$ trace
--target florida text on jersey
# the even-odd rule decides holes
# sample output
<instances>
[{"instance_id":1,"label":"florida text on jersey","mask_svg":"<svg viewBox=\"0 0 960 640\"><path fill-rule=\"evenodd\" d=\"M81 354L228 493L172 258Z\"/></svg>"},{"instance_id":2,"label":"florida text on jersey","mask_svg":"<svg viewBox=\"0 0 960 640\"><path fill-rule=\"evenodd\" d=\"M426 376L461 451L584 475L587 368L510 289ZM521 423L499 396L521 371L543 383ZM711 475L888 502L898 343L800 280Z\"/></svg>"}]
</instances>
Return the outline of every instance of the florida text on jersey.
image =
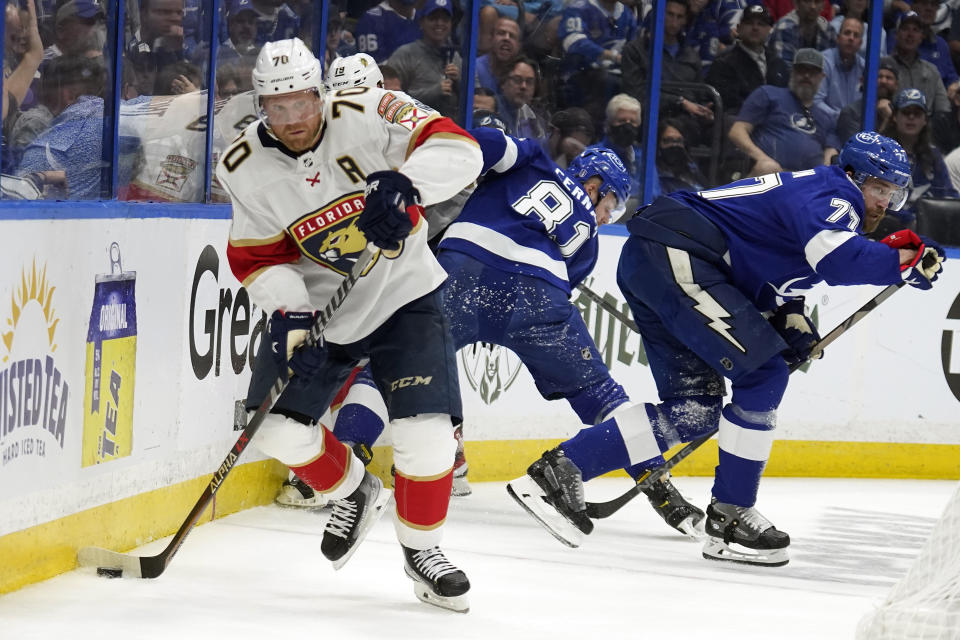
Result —
<instances>
[{"instance_id":1,"label":"florida text on jersey","mask_svg":"<svg viewBox=\"0 0 960 640\"><path fill-rule=\"evenodd\" d=\"M451 121L401 92L359 87L329 93L326 97L321 138L313 148L296 155L277 141L260 121L249 125L223 155L217 169L217 177L232 199L233 215L227 254L234 275L244 284L254 302L266 310L311 310L324 307L367 243L356 223L363 209L366 175L379 170L400 170L420 191L424 206L446 200L474 181L483 163L479 148L473 138ZM446 276L428 248L426 222L421 218L398 251L383 252L359 281L325 332L328 340L338 343L354 342L371 332L403 305L437 288Z\"/></svg>"}]
</instances>

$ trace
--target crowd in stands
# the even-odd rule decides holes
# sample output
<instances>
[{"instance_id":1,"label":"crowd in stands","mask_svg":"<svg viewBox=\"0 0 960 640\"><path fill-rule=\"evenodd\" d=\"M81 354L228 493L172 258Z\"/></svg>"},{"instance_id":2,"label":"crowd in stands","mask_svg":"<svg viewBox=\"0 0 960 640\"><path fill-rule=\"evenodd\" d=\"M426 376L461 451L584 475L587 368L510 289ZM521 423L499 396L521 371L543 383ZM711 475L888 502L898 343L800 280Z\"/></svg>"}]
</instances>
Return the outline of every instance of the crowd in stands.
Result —
<instances>
[{"instance_id":1,"label":"crowd in stands","mask_svg":"<svg viewBox=\"0 0 960 640\"><path fill-rule=\"evenodd\" d=\"M480 0L475 76L467 79L461 53L469 32L469 0L334 0L328 3L329 27L321 42L326 66L338 56L367 52L381 67L388 88L403 90L446 115L457 117L466 81L473 85L475 119L492 117L513 135L538 139L561 166L590 144L603 144L615 150L634 176L632 196L638 204L674 190L708 188L737 178L832 163L842 142L861 128L869 0L698 0L667 0L663 17L663 42L656 150L656 183L651 194L639 192L645 170L641 139L651 65L652 3L646 0ZM80 199L101 197L103 103L113 84L103 0L7 0L3 109L3 174L30 179L44 197ZM909 225L922 198L957 198L960 181L960 0L888 0L884 6L874 128L900 141L914 166L911 200L898 221ZM210 53L209 0L125 0L122 104L150 104L161 110L175 97L205 92ZM250 70L259 48L268 41L297 36L311 44L315 4L307 0L227 0L222 4L214 91L219 104L250 90ZM205 116L205 101L197 100L179 112ZM128 162L121 174L132 181L143 158Z\"/></svg>"}]
</instances>

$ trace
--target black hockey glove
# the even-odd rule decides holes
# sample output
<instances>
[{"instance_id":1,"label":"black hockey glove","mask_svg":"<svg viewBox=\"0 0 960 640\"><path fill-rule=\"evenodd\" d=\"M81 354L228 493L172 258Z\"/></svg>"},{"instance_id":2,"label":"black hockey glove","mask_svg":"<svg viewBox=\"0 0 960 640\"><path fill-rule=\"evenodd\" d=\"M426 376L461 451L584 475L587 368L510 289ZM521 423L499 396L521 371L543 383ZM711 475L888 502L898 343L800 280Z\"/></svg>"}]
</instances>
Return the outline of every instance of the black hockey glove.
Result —
<instances>
[{"instance_id":1,"label":"black hockey glove","mask_svg":"<svg viewBox=\"0 0 960 640\"><path fill-rule=\"evenodd\" d=\"M315 346L303 345L314 323L318 312L286 312L278 310L272 314L269 325L272 355L279 371L287 371L292 378L291 384L304 385L325 366L327 361L327 351L322 336Z\"/></svg>"},{"instance_id":2,"label":"black hockey glove","mask_svg":"<svg viewBox=\"0 0 960 640\"><path fill-rule=\"evenodd\" d=\"M776 310L770 321L773 326L789 347L780 353L789 365L799 364L811 358L811 351L815 344L820 341L820 336L814 324L804 313L804 298L796 298L788 301ZM816 354L812 359L819 359L822 355L822 351Z\"/></svg>"},{"instance_id":3,"label":"black hockey glove","mask_svg":"<svg viewBox=\"0 0 960 640\"><path fill-rule=\"evenodd\" d=\"M368 175L365 193L365 207L359 217L357 226L367 239L383 249L390 250L399 249L401 241L408 235L423 212L419 193L408 178L401 173L394 171L378 171Z\"/></svg>"}]
</instances>

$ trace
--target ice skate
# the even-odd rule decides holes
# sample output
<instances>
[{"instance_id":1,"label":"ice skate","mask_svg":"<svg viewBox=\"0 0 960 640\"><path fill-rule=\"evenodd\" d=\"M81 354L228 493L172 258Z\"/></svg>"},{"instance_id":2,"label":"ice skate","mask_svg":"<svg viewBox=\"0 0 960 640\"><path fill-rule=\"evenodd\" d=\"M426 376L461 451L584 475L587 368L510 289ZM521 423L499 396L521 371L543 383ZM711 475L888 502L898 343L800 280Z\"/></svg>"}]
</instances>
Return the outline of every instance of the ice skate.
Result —
<instances>
[{"instance_id":1,"label":"ice skate","mask_svg":"<svg viewBox=\"0 0 960 640\"><path fill-rule=\"evenodd\" d=\"M568 546L577 548L581 543L584 535L592 532L593 524L587 515L581 471L567 458L559 447L545 453L529 467L526 475L507 484L507 491L519 504L557 539Z\"/></svg>"},{"instance_id":2,"label":"ice skate","mask_svg":"<svg viewBox=\"0 0 960 640\"><path fill-rule=\"evenodd\" d=\"M464 613L470 611L467 595L470 585L465 573L448 561L438 546L423 550L416 550L404 546L405 572L414 582L415 595L423 602L454 611Z\"/></svg>"},{"instance_id":3,"label":"ice skate","mask_svg":"<svg viewBox=\"0 0 960 640\"><path fill-rule=\"evenodd\" d=\"M713 498L706 512L705 530L707 537L703 549L703 557L707 559L729 561L755 565L772 566L783 566L789 562L787 548L790 543L789 535L776 529L770 522L753 507L748 508L720 502Z\"/></svg>"},{"instance_id":4,"label":"ice skate","mask_svg":"<svg viewBox=\"0 0 960 640\"><path fill-rule=\"evenodd\" d=\"M275 499L276 504L285 507L292 507L312 509L320 509L327 506L328 502L325 496L317 493L308 485L302 480L296 476L291 474L291 477L284 481L278 494Z\"/></svg>"},{"instance_id":5,"label":"ice skate","mask_svg":"<svg viewBox=\"0 0 960 640\"><path fill-rule=\"evenodd\" d=\"M384 488L379 478L370 473L366 472L358 488L345 499L332 501L332 513L325 527L321 547L322 554L332 562L335 570L342 568L353 554L371 527L382 514L392 494L390 490Z\"/></svg>"},{"instance_id":6,"label":"ice skate","mask_svg":"<svg viewBox=\"0 0 960 640\"><path fill-rule=\"evenodd\" d=\"M459 497L471 495L472 491L467 477L468 469L468 465L465 457L463 436L462 433L462 426L458 426L454 431L454 435L457 442L457 447L453 470L453 483L450 495Z\"/></svg>"},{"instance_id":7,"label":"ice skate","mask_svg":"<svg viewBox=\"0 0 960 640\"><path fill-rule=\"evenodd\" d=\"M662 477L649 488L643 491L653 508L663 519L667 524L681 533L695 539L701 539L703 535L702 523L705 516L704 511L695 506L684 498L670 480L669 474Z\"/></svg>"}]
</instances>

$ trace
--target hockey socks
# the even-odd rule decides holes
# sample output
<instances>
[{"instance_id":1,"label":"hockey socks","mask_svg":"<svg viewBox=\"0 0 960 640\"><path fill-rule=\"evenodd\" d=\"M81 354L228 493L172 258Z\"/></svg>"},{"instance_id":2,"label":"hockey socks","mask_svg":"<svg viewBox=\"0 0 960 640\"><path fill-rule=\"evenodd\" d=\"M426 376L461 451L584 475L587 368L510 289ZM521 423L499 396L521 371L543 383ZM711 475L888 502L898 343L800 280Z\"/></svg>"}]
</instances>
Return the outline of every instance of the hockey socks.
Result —
<instances>
[{"instance_id":1,"label":"hockey socks","mask_svg":"<svg viewBox=\"0 0 960 640\"><path fill-rule=\"evenodd\" d=\"M580 469L584 482L613 470L630 467L635 464L643 464L646 469L663 463L661 443L652 428L649 412L655 412L655 407L646 403L632 405L622 405L606 420L595 426L582 429L578 434L560 445L565 454Z\"/></svg>"}]
</instances>

